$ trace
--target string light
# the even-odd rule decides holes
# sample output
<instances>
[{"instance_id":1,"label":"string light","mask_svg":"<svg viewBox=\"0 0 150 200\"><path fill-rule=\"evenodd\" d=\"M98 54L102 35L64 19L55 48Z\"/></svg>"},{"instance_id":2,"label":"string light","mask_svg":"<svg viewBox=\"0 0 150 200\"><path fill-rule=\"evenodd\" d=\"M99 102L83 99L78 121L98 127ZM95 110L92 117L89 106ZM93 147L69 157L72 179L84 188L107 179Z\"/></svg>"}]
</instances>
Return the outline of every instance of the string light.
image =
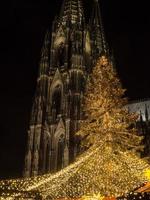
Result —
<instances>
[{"instance_id":1,"label":"string light","mask_svg":"<svg viewBox=\"0 0 150 200\"><path fill-rule=\"evenodd\" d=\"M98 147L91 148L75 162L59 172L55 174L49 174L32 178L16 180L4 181L1 182L0 187L4 192L7 188L7 196L15 197L19 196L24 196L30 192L32 194L36 193L40 195L44 199L49 197L53 199L62 198L72 198L86 196L92 196L100 194L102 196L110 196L114 197L121 196L141 186L145 182L149 180L145 175L144 171L149 169L149 165L144 161L139 158L133 154L129 153L118 152L117 154L114 152L110 152L109 148L105 147L105 144L102 144ZM19 191L13 194L11 191ZM27 191L23 195L21 191ZM4 194L6 197L6 193L4 193Z\"/></svg>"}]
</instances>

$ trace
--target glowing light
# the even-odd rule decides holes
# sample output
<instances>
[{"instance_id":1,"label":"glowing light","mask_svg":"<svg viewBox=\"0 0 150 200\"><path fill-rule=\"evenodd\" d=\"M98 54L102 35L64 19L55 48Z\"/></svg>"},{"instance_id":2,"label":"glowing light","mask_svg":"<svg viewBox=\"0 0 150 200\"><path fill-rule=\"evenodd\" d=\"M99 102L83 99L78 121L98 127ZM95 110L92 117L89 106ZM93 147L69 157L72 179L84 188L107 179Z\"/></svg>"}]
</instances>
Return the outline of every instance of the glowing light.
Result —
<instances>
[{"instance_id":1,"label":"glowing light","mask_svg":"<svg viewBox=\"0 0 150 200\"><path fill-rule=\"evenodd\" d=\"M83 196L82 195L81 200L104 200L105 197L100 194L95 194L92 196Z\"/></svg>"},{"instance_id":2,"label":"glowing light","mask_svg":"<svg viewBox=\"0 0 150 200\"><path fill-rule=\"evenodd\" d=\"M144 172L144 174L146 177L146 178L150 180L150 169L146 169Z\"/></svg>"}]
</instances>

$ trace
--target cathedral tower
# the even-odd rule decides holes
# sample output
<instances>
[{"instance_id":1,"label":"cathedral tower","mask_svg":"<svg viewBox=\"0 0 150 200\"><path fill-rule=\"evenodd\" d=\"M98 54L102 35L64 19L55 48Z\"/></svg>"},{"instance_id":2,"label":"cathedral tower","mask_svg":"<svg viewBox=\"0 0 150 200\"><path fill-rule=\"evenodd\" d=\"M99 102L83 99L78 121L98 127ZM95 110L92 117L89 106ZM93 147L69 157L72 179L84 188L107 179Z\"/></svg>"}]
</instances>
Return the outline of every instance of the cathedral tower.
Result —
<instances>
[{"instance_id":1,"label":"cathedral tower","mask_svg":"<svg viewBox=\"0 0 150 200\"><path fill-rule=\"evenodd\" d=\"M97 58L101 53L106 51L106 44L105 42L98 1L94 0L94 5L89 24L87 24L84 18L84 14L83 5L81 0L64 0L59 17L55 18L52 27L52 33L47 32L45 38L42 50L36 89L31 115L30 125L28 133L27 151L25 158L25 163L24 176L33 176L44 173L57 171L66 166L73 161L78 151L78 140L75 136L75 133L79 128L80 121L83 116L81 105L85 88L86 79L91 70L91 69Z\"/></svg>"}]
</instances>

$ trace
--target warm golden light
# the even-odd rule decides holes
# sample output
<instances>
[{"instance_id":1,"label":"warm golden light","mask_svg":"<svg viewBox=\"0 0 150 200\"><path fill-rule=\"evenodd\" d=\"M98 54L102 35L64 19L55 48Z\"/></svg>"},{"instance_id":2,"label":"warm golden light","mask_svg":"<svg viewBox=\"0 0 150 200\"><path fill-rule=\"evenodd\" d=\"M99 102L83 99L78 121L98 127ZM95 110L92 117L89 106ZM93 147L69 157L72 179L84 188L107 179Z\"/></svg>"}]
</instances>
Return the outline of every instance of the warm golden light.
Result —
<instances>
[{"instance_id":1,"label":"warm golden light","mask_svg":"<svg viewBox=\"0 0 150 200\"><path fill-rule=\"evenodd\" d=\"M0 182L0 191L3 191L0 196L4 199L12 199L15 197L30 195L38 195L43 199L62 199L77 198L85 200L99 200L114 199L119 196L123 196L139 187L150 180L150 167L148 163L137 156L135 153L142 149L141 142L142 138L137 134L137 130L130 127L130 124L134 122L136 118L135 114L130 115L126 110L122 109L125 101L122 97L124 91L121 87L120 83L108 59L104 56L102 56L95 67L87 85L87 92L85 98L85 103L84 108L86 113L87 119L82 122L80 131L76 134L83 138L82 145L88 147L87 149L83 154L79 156L75 162L64 169L54 174L48 174L31 178L3 181Z\"/></svg>"}]
</instances>

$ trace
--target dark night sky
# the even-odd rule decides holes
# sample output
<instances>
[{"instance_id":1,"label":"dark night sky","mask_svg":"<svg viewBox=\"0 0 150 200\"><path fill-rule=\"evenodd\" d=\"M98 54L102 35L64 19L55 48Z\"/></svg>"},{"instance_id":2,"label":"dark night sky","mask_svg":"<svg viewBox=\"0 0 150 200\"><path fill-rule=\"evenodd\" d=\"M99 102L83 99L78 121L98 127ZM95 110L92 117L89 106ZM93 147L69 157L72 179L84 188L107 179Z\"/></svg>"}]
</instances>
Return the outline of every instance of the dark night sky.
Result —
<instances>
[{"instance_id":1,"label":"dark night sky","mask_svg":"<svg viewBox=\"0 0 150 200\"><path fill-rule=\"evenodd\" d=\"M0 85L1 96L0 101L0 120L1 124L0 137L0 177L5 178L21 176L23 166L25 150L26 134L32 102L32 98L34 93L38 68L38 64L40 57L40 51L45 32L48 27L51 27L51 23L55 15L59 10L62 0L40 0L36 1L28 0L12 0L10 1L4 1L0 8L0 31L1 35L0 40L0 48L1 52L0 67L1 72ZM101 0L101 4L104 27L109 45L113 47L117 65L117 69L123 85L127 90L126 95L132 100L150 97L150 92L149 88L150 84L149 72L150 64L149 57L150 59L150 20L149 7L143 0L142 2L127 0ZM89 12L92 5L92 0L85 0L84 2L87 12Z\"/></svg>"}]
</instances>

